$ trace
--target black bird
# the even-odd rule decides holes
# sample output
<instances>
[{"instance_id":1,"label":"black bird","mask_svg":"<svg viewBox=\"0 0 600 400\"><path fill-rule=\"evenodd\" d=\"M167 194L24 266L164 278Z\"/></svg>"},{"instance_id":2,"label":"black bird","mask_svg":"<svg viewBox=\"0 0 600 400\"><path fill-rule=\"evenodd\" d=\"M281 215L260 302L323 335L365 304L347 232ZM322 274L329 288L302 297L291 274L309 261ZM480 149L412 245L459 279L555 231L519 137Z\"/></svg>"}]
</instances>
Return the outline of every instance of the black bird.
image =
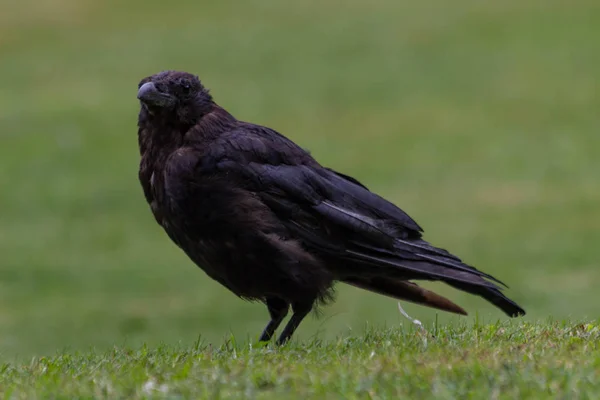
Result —
<instances>
[{"instance_id":1,"label":"black bird","mask_svg":"<svg viewBox=\"0 0 600 400\"><path fill-rule=\"evenodd\" d=\"M525 314L522 308L503 294L497 279L464 263L457 257L422 240L422 228L401 209L371 191L355 179L321 165L306 151L273 129L239 120L215 103L209 92L195 75L177 71L164 71L141 80L137 96L141 103L138 122L138 137L141 156L139 176L145 197L156 220L176 244L206 273L241 298L266 303L271 319L260 337L260 341L269 341L291 307L294 313L277 341L280 345L288 340L306 315L314 308L332 300L334 284L338 281L395 298L463 315L467 314L462 308L445 298L418 286L409 280L442 281L458 289L483 297L512 317Z\"/></svg>"}]
</instances>

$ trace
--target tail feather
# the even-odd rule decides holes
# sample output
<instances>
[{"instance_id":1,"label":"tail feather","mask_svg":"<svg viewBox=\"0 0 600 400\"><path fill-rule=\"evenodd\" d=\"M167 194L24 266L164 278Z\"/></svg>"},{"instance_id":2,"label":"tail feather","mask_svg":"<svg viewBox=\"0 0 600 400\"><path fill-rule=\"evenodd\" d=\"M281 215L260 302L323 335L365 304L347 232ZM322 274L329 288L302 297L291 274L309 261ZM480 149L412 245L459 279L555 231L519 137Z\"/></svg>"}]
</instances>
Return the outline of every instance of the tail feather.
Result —
<instances>
[{"instance_id":1,"label":"tail feather","mask_svg":"<svg viewBox=\"0 0 600 400\"><path fill-rule=\"evenodd\" d=\"M388 296L396 299L403 300L449 312L462 315L468 315L465 310L448 299L433 292L423 288L412 282L391 279L379 277L361 278L346 278L344 282L351 285L380 294Z\"/></svg>"},{"instance_id":2,"label":"tail feather","mask_svg":"<svg viewBox=\"0 0 600 400\"><path fill-rule=\"evenodd\" d=\"M516 303L507 297L498 289L473 285L468 285L452 282L448 282L448 284L460 290L468 292L472 294L478 295L485 299L499 308L510 317L515 317L522 316L526 314L525 310Z\"/></svg>"},{"instance_id":3,"label":"tail feather","mask_svg":"<svg viewBox=\"0 0 600 400\"><path fill-rule=\"evenodd\" d=\"M365 270L361 268L354 269L352 276L346 276L345 282L392 297L399 298L447 311L461 313L452 309L448 310L444 307L451 307L457 306L443 298L433 293L408 282L408 279L441 281L460 290L482 297L500 309L510 317L517 317L527 314L521 307L502 293L501 288L486 279L489 275L483 273L474 268L463 265L460 269L454 266L454 262L438 257L428 257L419 261L403 259L386 253L370 254L364 249L361 253L348 251L360 261L374 266L385 267ZM427 297L431 294L438 297ZM364 272L356 274L357 270Z\"/></svg>"},{"instance_id":4,"label":"tail feather","mask_svg":"<svg viewBox=\"0 0 600 400\"><path fill-rule=\"evenodd\" d=\"M465 267L461 269L453 268L438 262L422 260L417 261L400 258L396 256L384 254L369 254L365 251L359 252L347 249L347 253L358 261L375 266L382 267L388 267L377 272L373 271L372 275L393 274L397 279L408 278L415 279L438 280L448 283L453 282L462 283L468 285L472 285L485 286L491 288L498 288L495 284L484 279L479 271Z\"/></svg>"}]
</instances>

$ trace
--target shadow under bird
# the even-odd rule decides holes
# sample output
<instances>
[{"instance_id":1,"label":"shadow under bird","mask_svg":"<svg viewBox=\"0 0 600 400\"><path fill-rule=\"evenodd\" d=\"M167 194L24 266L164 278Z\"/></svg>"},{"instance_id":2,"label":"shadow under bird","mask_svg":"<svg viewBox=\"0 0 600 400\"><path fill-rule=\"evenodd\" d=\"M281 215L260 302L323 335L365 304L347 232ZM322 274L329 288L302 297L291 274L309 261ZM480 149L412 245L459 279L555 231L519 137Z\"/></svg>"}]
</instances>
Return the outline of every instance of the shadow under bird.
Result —
<instances>
[{"instance_id":1,"label":"shadow under bird","mask_svg":"<svg viewBox=\"0 0 600 400\"><path fill-rule=\"evenodd\" d=\"M209 276L243 299L264 302L271 318L260 338L261 342L270 340L291 307L293 314L276 342L280 344L289 340L300 323L311 310L332 300L334 283L341 282L394 298L466 316L465 310L442 296L420 287L410 280L441 281L460 290L483 297L513 318L526 312L502 293L497 279L464 263L457 257L422 240L422 228L401 209L368 189L355 179L321 165L306 151L273 129L239 120L218 105L197 77L186 72L164 71L140 81L137 96L141 104L138 122L140 159L139 176L145 197L156 220L172 240Z\"/></svg>"}]
</instances>

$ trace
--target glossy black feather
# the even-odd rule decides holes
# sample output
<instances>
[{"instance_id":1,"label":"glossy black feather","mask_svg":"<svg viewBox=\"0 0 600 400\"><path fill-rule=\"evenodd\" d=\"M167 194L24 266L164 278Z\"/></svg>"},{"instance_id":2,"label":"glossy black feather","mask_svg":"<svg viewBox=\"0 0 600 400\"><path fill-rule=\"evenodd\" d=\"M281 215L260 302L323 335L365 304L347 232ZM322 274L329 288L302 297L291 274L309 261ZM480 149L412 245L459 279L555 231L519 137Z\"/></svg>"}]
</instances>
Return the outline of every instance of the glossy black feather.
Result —
<instances>
[{"instance_id":1,"label":"glossy black feather","mask_svg":"<svg viewBox=\"0 0 600 400\"><path fill-rule=\"evenodd\" d=\"M502 294L495 278L468 265L447 251L433 246L422 239L422 228L403 210L371 191L356 179L321 165L305 150L272 129L238 120L216 104L197 78L183 72L167 71L141 81L139 98L143 101L137 125L141 157L139 174L145 197L157 221L177 245L210 276L242 298L266 302L272 319L261 338L270 338L290 305L295 313L279 340L287 340L304 316L315 304L330 301L335 281L345 281L366 289L401 298L417 299L423 304L455 310L463 310L438 296L404 283L410 279L439 280L465 291L482 296L512 316L525 313L521 308ZM407 290L405 294L393 292Z\"/></svg>"}]
</instances>

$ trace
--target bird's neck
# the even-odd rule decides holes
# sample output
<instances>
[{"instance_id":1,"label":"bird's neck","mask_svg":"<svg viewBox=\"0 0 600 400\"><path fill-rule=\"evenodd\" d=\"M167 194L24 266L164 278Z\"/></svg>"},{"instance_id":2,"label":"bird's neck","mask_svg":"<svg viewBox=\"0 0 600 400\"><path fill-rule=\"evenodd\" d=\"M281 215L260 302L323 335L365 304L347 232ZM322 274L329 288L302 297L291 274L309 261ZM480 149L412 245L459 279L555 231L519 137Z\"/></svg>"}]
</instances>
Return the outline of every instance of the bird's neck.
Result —
<instances>
[{"instance_id":1,"label":"bird's neck","mask_svg":"<svg viewBox=\"0 0 600 400\"><path fill-rule=\"evenodd\" d=\"M183 141L183 135L178 132L171 127L156 125L151 125L138 128L138 140L141 154L150 152L156 155L159 153L164 153L168 154L182 145Z\"/></svg>"},{"instance_id":2,"label":"bird's neck","mask_svg":"<svg viewBox=\"0 0 600 400\"><path fill-rule=\"evenodd\" d=\"M233 128L237 122L236 118L224 109L215 103L213 103L212 109L200 119L201 120L185 134L185 140L187 141L194 142L201 141L205 143L220 136L223 133Z\"/></svg>"}]
</instances>

